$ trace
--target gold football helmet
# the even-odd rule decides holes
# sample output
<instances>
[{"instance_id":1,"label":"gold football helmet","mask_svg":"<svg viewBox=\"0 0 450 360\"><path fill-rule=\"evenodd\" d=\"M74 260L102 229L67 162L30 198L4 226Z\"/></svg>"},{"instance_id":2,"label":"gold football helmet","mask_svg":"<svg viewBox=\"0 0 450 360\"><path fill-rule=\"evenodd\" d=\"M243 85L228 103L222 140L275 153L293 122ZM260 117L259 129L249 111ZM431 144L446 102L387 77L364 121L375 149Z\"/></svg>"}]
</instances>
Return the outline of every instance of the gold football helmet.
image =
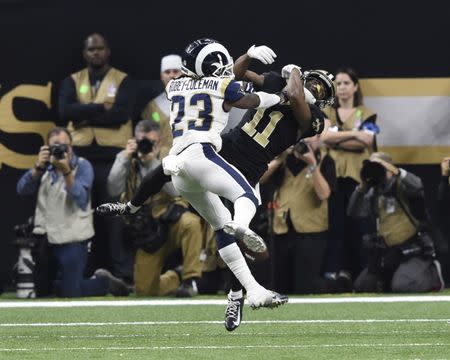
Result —
<instances>
[{"instance_id":1,"label":"gold football helmet","mask_svg":"<svg viewBox=\"0 0 450 360\"><path fill-rule=\"evenodd\" d=\"M302 75L305 89L306 88L312 93L316 100L316 105L322 108L328 105L332 105L334 102L336 92L335 85L333 81L334 76L330 73L324 70L305 70Z\"/></svg>"}]
</instances>

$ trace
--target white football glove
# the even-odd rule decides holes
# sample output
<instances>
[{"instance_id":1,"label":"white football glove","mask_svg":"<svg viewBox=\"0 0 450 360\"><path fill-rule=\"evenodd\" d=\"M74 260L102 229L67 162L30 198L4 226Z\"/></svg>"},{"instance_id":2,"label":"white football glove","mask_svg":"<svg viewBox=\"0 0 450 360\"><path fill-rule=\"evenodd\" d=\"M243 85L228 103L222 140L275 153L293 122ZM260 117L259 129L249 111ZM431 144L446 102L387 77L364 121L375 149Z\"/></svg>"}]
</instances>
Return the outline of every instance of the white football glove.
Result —
<instances>
[{"instance_id":1,"label":"white football glove","mask_svg":"<svg viewBox=\"0 0 450 360\"><path fill-rule=\"evenodd\" d=\"M252 58L256 59L260 61L264 64L272 64L277 56L272 49L264 45L258 46L253 45L248 49L247 54L250 58Z\"/></svg>"},{"instance_id":2,"label":"white football glove","mask_svg":"<svg viewBox=\"0 0 450 360\"><path fill-rule=\"evenodd\" d=\"M283 78L288 79L291 73L294 68L299 69L297 70L301 73L299 74L302 75L301 67L298 66L294 64L287 64L289 65L285 65L282 69L281 74Z\"/></svg>"}]
</instances>

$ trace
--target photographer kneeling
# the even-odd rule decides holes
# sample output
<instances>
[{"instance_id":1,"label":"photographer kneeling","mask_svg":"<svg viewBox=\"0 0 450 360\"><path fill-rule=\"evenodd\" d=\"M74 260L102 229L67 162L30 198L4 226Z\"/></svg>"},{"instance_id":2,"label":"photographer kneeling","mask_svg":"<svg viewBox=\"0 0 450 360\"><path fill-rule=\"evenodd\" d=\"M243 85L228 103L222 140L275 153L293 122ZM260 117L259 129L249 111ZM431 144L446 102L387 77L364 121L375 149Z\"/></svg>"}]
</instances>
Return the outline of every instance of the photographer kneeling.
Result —
<instances>
[{"instance_id":1,"label":"photographer kneeling","mask_svg":"<svg viewBox=\"0 0 450 360\"><path fill-rule=\"evenodd\" d=\"M351 197L347 211L349 216L360 218L371 216L376 219L378 233L365 235L364 240L369 252L368 266L363 270L354 283L355 292L422 292L442 290L444 285L441 274L440 265L436 258L433 241L428 230L429 219L425 208L423 186L420 178L408 172L393 165L391 157L385 153L378 152L371 155L370 159L364 161L361 171L361 183L354 191Z\"/></svg>"},{"instance_id":2,"label":"photographer kneeling","mask_svg":"<svg viewBox=\"0 0 450 360\"><path fill-rule=\"evenodd\" d=\"M75 155L72 148L72 137L66 128L56 127L49 132L47 136L48 146L44 145L40 149L37 162L34 167L23 174L17 185L17 191L19 195L33 195L37 193L37 201L34 219L33 234L37 236L42 235L42 239L47 240L50 252L56 261L56 280L54 284L56 294L63 297L98 296L107 294L109 290L117 295L127 294L126 284L115 283L103 276L95 276L91 278L84 278L84 274L88 252L88 241L94 234L90 194L94 176L92 167L88 160ZM45 284L45 290L38 291L38 295L48 295L49 289ZM46 241L42 244L47 245Z\"/></svg>"},{"instance_id":3,"label":"photographer kneeling","mask_svg":"<svg viewBox=\"0 0 450 360\"><path fill-rule=\"evenodd\" d=\"M188 209L187 202L174 194L175 190L170 182L164 186L162 191L149 198L139 211L135 215L125 218L126 226L125 230L127 241L136 249L134 273L135 290L137 295L151 296L163 296L173 294L179 297L189 297L197 295L198 291L196 281L201 277L202 265L200 257L202 247L203 233L200 218ZM126 202L130 200L144 176L161 163L159 157L161 138L160 128L158 124L150 120L141 120L135 127L135 138L129 139L125 150L117 154L115 161L108 177L108 190L111 196L121 195L121 201ZM182 271L169 270L161 274L162 270L169 255L180 248L182 253Z\"/></svg>"},{"instance_id":4,"label":"photographer kneeling","mask_svg":"<svg viewBox=\"0 0 450 360\"><path fill-rule=\"evenodd\" d=\"M271 230L274 236L271 249L272 263L272 274L275 290L281 292L299 294L324 293L339 293L352 291L352 284L350 278L327 279L323 277L323 266L326 249L329 239L328 199L336 187L336 173L335 162L328 154L325 149L321 149L321 138L317 135L312 137L299 140L296 145L288 149L279 157L271 161L267 171L259 182L263 184L273 175L273 183L276 187L271 205L273 211L271 219Z\"/></svg>"}]
</instances>

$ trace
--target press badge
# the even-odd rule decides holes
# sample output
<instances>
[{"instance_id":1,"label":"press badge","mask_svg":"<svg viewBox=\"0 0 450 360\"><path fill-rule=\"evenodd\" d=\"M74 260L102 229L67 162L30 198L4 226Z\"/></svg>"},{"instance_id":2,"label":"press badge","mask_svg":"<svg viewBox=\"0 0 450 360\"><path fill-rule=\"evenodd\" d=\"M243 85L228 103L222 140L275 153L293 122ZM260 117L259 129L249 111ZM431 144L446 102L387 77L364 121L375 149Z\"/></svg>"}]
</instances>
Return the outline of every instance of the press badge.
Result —
<instances>
[{"instance_id":1,"label":"press badge","mask_svg":"<svg viewBox=\"0 0 450 360\"><path fill-rule=\"evenodd\" d=\"M202 248L199 258L201 262L205 262L207 258L207 254L204 248L203 250Z\"/></svg>"},{"instance_id":2,"label":"press badge","mask_svg":"<svg viewBox=\"0 0 450 360\"><path fill-rule=\"evenodd\" d=\"M110 84L107 89L107 97L111 97L111 98L115 97L117 90L116 86L114 84Z\"/></svg>"},{"instance_id":3,"label":"press badge","mask_svg":"<svg viewBox=\"0 0 450 360\"><path fill-rule=\"evenodd\" d=\"M385 198L385 210L387 214L391 214L395 212L396 208L395 198L389 197L390 198Z\"/></svg>"}]
</instances>

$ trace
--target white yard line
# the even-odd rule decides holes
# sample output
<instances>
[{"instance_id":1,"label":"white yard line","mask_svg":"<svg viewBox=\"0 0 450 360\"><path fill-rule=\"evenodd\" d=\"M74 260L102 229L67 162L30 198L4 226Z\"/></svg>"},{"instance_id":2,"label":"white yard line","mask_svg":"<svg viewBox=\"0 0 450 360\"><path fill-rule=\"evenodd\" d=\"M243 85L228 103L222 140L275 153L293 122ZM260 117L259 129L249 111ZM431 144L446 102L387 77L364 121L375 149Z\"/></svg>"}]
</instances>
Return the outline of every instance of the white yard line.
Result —
<instances>
[{"instance_id":1,"label":"white yard line","mask_svg":"<svg viewBox=\"0 0 450 360\"><path fill-rule=\"evenodd\" d=\"M129 350L133 351L142 350L215 350L238 349L259 349L282 348L336 348L358 348L362 347L366 348L393 347L401 347L405 348L412 347L433 347L437 346L442 347L446 347L450 346L450 343L402 343L396 344L376 343L372 344L368 343L363 343L359 344L314 344L282 345L262 345L210 346L148 346L126 347L69 347L54 348L50 347L38 348L0 348L0 352L29 352L41 351L45 352L49 351L100 351L104 350L117 351Z\"/></svg>"},{"instance_id":2,"label":"white yard line","mask_svg":"<svg viewBox=\"0 0 450 360\"><path fill-rule=\"evenodd\" d=\"M222 306L226 304L226 300L216 299L190 299L186 300L172 299L167 299L151 300L148 299L144 300L84 300L62 301L21 300L13 301L0 301L0 309L5 308L36 308L40 307L45 308L96 307L103 307L107 306L111 307L134 306L174 306L197 305L220 305ZM371 297L340 297L318 298L289 298L289 304L309 304L340 303L386 303L409 302L450 302L450 295L424 295L422 296L393 296Z\"/></svg>"},{"instance_id":3,"label":"white yard line","mask_svg":"<svg viewBox=\"0 0 450 360\"><path fill-rule=\"evenodd\" d=\"M53 339L103 339L107 340L112 339L120 339L141 338L150 339L156 336L146 334L129 334L125 335L113 334L102 334L80 335L0 335L0 339ZM329 331L315 331L314 334L333 335L394 335L399 334L404 335L409 334L413 334L417 335L417 330L413 330L371 331L363 331L359 330L355 331L339 331L331 330ZM247 337L264 336L268 337L279 336L306 335L311 335L310 331L306 330L300 331L295 329L295 332L232 332L226 335L228 336L237 337ZM181 337L189 337L196 336L196 334L188 333L178 333L174 332L166 333L157 332L157 338L166 337L173 338L174 336ZM448 330L420 330L420 334L431 334L435 335L448 334Z\"/></svg>"},{"instance_id":4,"label":"white yard line","mask_svg":"<svg viewBox=\"0 0 450 360\"><path fill-rule=\"evenodd\" d=\"M223 321L207 320L202 321L154 321L106 322L72 322L50 323L0 323L0 328L3 327L71 327L94 326L130 326L153 325L163 325L204 324L223 324ZM246 324L315 324L338 323L423 323L444 322L449 323L450 319L424 319L418 318L416 319L335 319L331 320L325 319L299 320L262 320L242 321Z\"/></svg>"}]
</instances>

